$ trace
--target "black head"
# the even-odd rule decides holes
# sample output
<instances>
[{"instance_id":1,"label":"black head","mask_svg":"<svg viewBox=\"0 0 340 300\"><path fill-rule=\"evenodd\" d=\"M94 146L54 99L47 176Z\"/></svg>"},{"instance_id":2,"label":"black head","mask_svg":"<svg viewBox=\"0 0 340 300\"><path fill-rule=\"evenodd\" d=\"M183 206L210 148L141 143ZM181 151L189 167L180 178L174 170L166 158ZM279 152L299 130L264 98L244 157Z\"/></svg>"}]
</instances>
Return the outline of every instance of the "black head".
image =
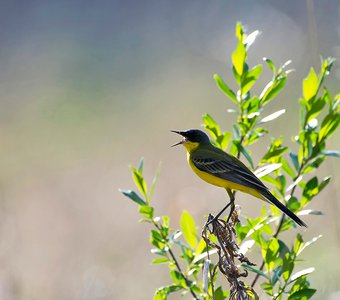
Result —
<instances>
[{"instance_id":1,"label":"black head","mask_svg":"<svg viewBox=\"0 0 340 300\"><path fill-rule=\"evenodd\" d=\"M172 146L174 146L185 143L186 142L193 142L203 144L210 144L210 141L208 135L203 132L203 131L195 129L188 129L190 130L182 131L172 131L184 137L184 139L180 142L174 145Z\"/></svg>"}]
</instances>

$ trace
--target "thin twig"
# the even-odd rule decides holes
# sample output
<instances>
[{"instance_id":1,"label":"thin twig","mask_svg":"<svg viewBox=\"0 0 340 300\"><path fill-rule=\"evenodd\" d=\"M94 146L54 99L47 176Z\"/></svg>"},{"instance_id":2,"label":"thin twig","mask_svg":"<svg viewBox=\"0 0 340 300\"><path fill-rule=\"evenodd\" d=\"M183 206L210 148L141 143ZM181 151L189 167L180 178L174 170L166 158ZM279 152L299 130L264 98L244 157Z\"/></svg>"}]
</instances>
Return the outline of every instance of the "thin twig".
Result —
<instances>
[{"instance_id":1,"label":"thin twig","mask_svg":"<svg viewBox=\"0 0 340 300\"><path fill-rule=\"evenodd\" d=\"M238 217L239 213L236 209L233 213L231 218L227 222L221 219L217 219L210 215L207 222L203 228L202 233L202 237L208 246L217 250L218 260L215 266L214 272L217 266L222 274L225 276L230 285L230 299L259 299L255 291L250 287L245 285L243 281L240 280L241 277L245 277L248 275L248 271L241 272L239 269L237 260L248 265L254 265L243 255L239 253L237 244L235 240L236 235L235 228L236 223L239 222ZM211 239L210 234L216 237L217 241ZM212 284L214 279L210 278ZM213 226L211 230L209 226Z\"/></svg>"},{"instance_id":2,"label":"thin twig","mask_svg":"<svg viewBox=\"0 0 340 300\"><path fill-rule=\"evenodd\" d=\"M178 271L184 279L190 291L190 292L194 298L194 299L199 300L198 296L196 295L191 286L190 281L185 275L182 270L176 258L169 245L167 243L168 249L168 251ZM157 223L153 220L152 221L153 225L158 229L162 236L165 241L167 238L163 233L161 230L161 229Z\"/></svg>"}]
</instances>

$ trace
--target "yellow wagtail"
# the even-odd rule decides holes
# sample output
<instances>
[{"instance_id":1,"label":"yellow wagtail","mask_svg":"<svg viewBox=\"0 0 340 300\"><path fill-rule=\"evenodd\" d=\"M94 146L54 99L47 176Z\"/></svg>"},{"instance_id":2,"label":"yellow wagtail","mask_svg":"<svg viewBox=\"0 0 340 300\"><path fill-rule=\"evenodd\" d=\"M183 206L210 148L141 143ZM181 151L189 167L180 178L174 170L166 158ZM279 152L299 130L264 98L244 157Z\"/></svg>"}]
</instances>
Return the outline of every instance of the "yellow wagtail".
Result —
<instances>
[{"instance_id":1,"label":"yellow wagtail","mask_svg":"<svg viewBox=\"0 0 340 300\"><path fill-rule=\"evenodd\" d=\"M182 144L186 149L188 162L192 169L200 178L209 183L217 186L225 188L229 196L230 201L214 219L217 219L231 204L231 213L234 208L234 191L238 190L249 194L274 205L298 224L298 225L307 227L307 225L283 204L273 196L266 186L237 158L212 145L207 135L202 131L194 129L183 131L172 131L184 137L180 142L173 145L174 146Z\"/></svg>"}]
</instances>

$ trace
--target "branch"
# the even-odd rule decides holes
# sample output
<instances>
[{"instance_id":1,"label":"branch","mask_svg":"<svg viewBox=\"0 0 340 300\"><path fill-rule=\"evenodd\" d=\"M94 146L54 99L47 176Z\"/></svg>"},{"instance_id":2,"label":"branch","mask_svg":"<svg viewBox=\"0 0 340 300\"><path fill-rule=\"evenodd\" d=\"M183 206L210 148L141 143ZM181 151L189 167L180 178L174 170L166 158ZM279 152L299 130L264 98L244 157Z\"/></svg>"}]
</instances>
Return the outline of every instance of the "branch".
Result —
<instances>
[{"instance_id":1,"label":"branch","mask_svg":"<svg viewBox=\"0 0 340 300\"><path fill-rule=\"evenodd\" d=\"M178 271L184 279L190 291L190 292L194 298L194 299L199 300L198 296L196 295L191 286L190 281L183 272L175 256L170 247L167 243L168 251L172 259L175 264ZM163 233L161 229L157 223L153 220L152 221L153 225L156 227L162 236L165 241L167 238Z\"/></svg>"}]
</instances>

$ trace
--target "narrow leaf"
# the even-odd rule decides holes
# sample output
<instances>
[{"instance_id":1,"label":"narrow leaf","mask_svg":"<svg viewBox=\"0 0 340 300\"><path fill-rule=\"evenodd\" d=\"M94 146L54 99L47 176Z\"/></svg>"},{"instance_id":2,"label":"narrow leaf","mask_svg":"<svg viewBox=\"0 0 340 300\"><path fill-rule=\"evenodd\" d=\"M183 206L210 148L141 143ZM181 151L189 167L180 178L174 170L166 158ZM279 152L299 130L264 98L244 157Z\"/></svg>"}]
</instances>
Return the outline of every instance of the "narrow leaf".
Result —
<instances>
[{"instance_id":1,"label":"narrow leaf","mask_svg":"<svg viewBox=\"0 0 340 300\"><path fill-rule=\"evenodd\" d=\"M139 212L146 217L146 218L151 219L154 217L154 211L153 207L145 205L140 207Z\"/></svg>"},{"instance_id":2,"label":"narrow leaf","mask_svg":"<svg viewBox=\"0 0 340 300\"><path fill-rule=\"evenodd\" d=\"M241 40L239 40L238 44L235 50L232 54L232 62L235 69L238 75L241 76L243 75L244 67L246 56L246 50L245 46Z\"/></svg>"},{"instance_id":3,"label":"narrow leaf","mask_svg":"<svg viewBox=\"0 0 340 300\"><path fill-rule=\"evenodd\" d=\"M271 173L276 170L278 169L283 165L280 163L273 163L275 164L270 164L265 166L258 169L254 172L257 177L260 178Z\"/></svg>"},{"instance_id":4,"label":"narrow leaf","mask_svg":"<svg viewBox=\"0 0 340 300\"><path fill-rule=\"evenodd\" d=\"M303 244L302 246L297 253L297 256L301 254L305 248L306 249L309 246L314 243L320 238L322 237L322 235L318 235L320 236L315 237L311 240Z\"/></svg>"},{"instance_id":5,"label":"narrow leaf","mask_svg":"<svg viewBox=\"0 0 340 300\"><path fill-rule=\"evenodd\" d=\"M262 271L258 269L251 266L245 264L241 264L241 265L243 268L255 273L258 274L263 277L267 279L269 279L269 277Z\"/></svg>"},{"instance_id":6,"label":"narrow leaf","mask_svg":"<svg viewBox=\"0 0 340 300\"><path fill-rule=\"evenodd\" d=\"M251 33L244 39L244 43L247 47L247 48L251 46L255 41L257 37L258 36L260 35L260 31L256 30Z\"/></svg>"},{"instance_id":7,"label":"narrow leaf","mask_svg":"<svg viewBox=\"0 0 340 300\"><path fill-rule=\"evenodd\" d=\"M182 231L185 239L192 248L195 249L197 245L197 238L195 222L192 216L191 216L185 209L182 214L180 222L181 228Z\"/></svg>"},{"instance_id":8,"label":"narrow leaf","mask_svg":"<svg viewBox=\"0 0 340 300\"><path fill-rule=\"evenodd\" d=\"M144 159L142 158L140 161L138 169L138 171L141 175L143 171L143 169Z\"/></svg>"},{"instance_id":9,"label":"narrow leaf","mask_svg":"<svg viewBox=\"0 0 340 300\"><path fill-rule=\"evenodd\" d=\"M232 100L236 103L238 103L238 101L235 93L229 87L224 81L218 74L215 74L214 77L215 80L217 85L222 92L224 93Z\"/></svg>"},{"instance_id":10,"label":"narrow leaf","mask_svg":"<svg viewBox=\"0 0 340 300\"><path fill-rule=\"evenodd\" d=\"M152 261L152 264L156 264L167 263L171 261L166 257L159 257L161 258L157 258Z\"/></svg>"},{"instance_id":11,"label":"narrow leaf","mask_svg":"<svg viewBox=\"0 0 340 300\"><path fill-rule=\"evenodd\" d=\"M282 109L265 117L261 120L260 120L259 124L265 123L273 120L277 118L286 112L286 110L284 109Z\"/></svg>"},{"instance_id":12,"label":"narrow leaf","mask_svg":"<svg viewBox=\"0 0 340 300\"><path fill-rule=\"evenodd\" d=\"M290 151L289 155L295 168L298 172L299 169L299 166L298 157L295 153L291 152Z\"/></svg>"},{"instance_id":13,"label":"narrow leaf","mask_svg":"<svg viewBox=\"0 0 340 300\"><path fill-rule=\"evenodd\" d=\"M250 165L253 170L254 168L253 162L251 157L247 151L239 142L234 140L233 143L237 148L239 152L243 154L244 157L246 158Z\"/></svg>"},{"instance_id":14,"label":"narrow leaf","mask_svg":"<svg viewBox=\"0 0 340 300\"><path fill-rule=\"evenodd\" d=\"M287 300L307 300L309 299L315 294L316 290L316 289L305 288L305 289L298 290L298 291L290 295Z\"/></svg>"},{"instance_id":15,"label":"narrow leaf","mask_svg":"<svg viewBox=\"0 0 340 300\"><path fill-rule=\"evenodd\" d=\"M132 171L132 173L133 179L137 187L142 194L146 197L147 197L147 188L146 183L142 174L137 170L134 167L130 166L130 168Z\"/></svg>"},{"instance_id":16,"label":"narrow leaf","mask_svg":"<svg viewBox=\"0 0 340 300\"><path fill-rule=\"evenodd\" d=\"M340 157L340 151L332 150L325 150L327 151L323 151L322 154L327 156Z\"/></svg>"},{"instance_id":17,"label":"narrow leaf","mask_svg":"<svg viewBox=\"0 0 340 300\"><path fill-rule=\"evenodd\" d=\"M281 160L282 165L282 169L292 178L295 178L296 176L296 174L292 167L290 165L285 158L282 157Z\"/></svg>"},{"instance_id":18,"label":"narrow leaf","mask_svg":"<svg viewBox=\"0 0 340 300\"><path fill-rule=\"evenodd\" d=\"M340 115L336 113L329 113L322 122L321 127L319 134L319 140L323 141L322 140L330 136L335 130L338 126L340 122Z\"/></svg>"},{"instance_id":19,"label":"narrow leaf","mask_svg":"<svg viewBox=\"0 0 340 300\"><path fill-rule=\"evenodd\" d=\"M256 65L256 66L252 68L252 70L248 72L245 79L243 80L241 89L242 93L243 94L247 93L252 87L255 83L261 74L262 70L262 65Z\"/></svg>"},{"instance_id":20,"label":"narrow leaf","mask_svg":"<svg viewBox=\"0 0 340 300\"><path fill-rule=\"evenodd\" d=\"M297 214L298 216L307 215L324 215L324 213L322 211L310 209L306 209L306 210L299 211Z\"/></svg>"},{"instance_id":21,"label":"narrow leaf","mask_svg":"<svg viewBox=\"0 0 340 300\"><path fill-rule=\"evenodd\" d=\"M276 69L274 63L268 58L264 57L263 59L267 64L274 74L274 77L276 73Z\"/></svg>"},{"instance_id":22,"label":"narrow leaf","mask_svg":"<svg viewBox=\"0 0 340 300\"><path fill-rule=\"evenodd\" d=\"M309 75L303 81L303 95L304 99L308 101L309 100L313 97L314 97L318 89L318 78L313 68L311 68L310 71Z\"/></svg>"},{"instance_id":23,"label":"narrow leaf","mask_svg":"<svg viewBox=\"0 0 340 300\"><path fill-rule=\"evenodd\" d=\"M120 192L135 202L139 205L142 206L146 205L146 203L138 194L131 190L125 190L119 189Z\"/></svg>"},{"instance_id":24,"label":"narrow leaf","mask_svg":"<svg viewBox=\"0 0 340 300\"><path fill-rule=\"evenodd\" d=\"M204 124L204 127L207 129L214 139L218 139L216 138L219 137L221 133L219 125L217 123L210 114L205 114L202 119Z\"/></svg>"}]
</instances>

